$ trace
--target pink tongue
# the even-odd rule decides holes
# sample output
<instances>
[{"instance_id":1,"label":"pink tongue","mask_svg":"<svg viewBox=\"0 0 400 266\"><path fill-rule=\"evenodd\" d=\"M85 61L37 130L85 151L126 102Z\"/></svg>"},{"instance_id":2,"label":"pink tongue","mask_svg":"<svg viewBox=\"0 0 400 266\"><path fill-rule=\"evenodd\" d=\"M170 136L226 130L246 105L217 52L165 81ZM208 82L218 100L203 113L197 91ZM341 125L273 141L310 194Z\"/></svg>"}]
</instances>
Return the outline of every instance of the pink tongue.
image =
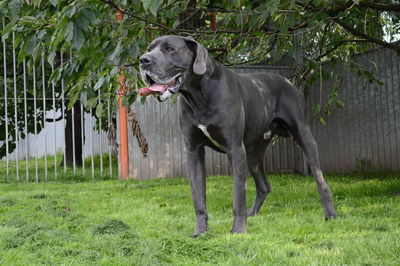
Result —
<instances>
[{"instance_id":1,"label":"pink tongue","mask_svg":"<svg viewBox=\"0 0 400 266\"><path fill-rule=\"evenodd\" d=\"M166 90L167 86L167 85L154 84L148 88L143 88L139 89L139 95L142 96L146 96L156 92L164 92Z\"/></svg>"}]
</instances>

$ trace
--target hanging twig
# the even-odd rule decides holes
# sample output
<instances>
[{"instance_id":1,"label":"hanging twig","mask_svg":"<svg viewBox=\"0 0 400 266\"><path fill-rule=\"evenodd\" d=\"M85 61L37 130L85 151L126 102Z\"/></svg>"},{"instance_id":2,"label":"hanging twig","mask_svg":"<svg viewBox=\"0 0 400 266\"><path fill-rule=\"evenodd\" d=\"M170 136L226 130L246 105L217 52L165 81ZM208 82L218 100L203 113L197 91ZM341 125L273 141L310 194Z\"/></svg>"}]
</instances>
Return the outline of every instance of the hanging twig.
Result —
<instances>
[{"instance_id":1,"label":"hanging twig","mask_svg":"<svg viewBox=\"0 0 400 266\"><path fill-rule=\"evenodd\" d=\"M117 155L118 157L118 150L119 146L117 142L117 135L116 128L113 121L109 121L108 133L107 137L109 142L112 147L112 155L116 157Z\"/></svg>"},{"instance_id":2,"label":"hanging twig","mask_svg":"<svg viewBox=\"0 0 400 266\"><path fill-rule=\"evenodd\" d=\"M144 158L147 158L148 146L148 145L147 141L142 132L139 124L136 118L136 115L131 106L130 108L128 108L127 120L132 123L132 134L137 137L136 138L139 146L141 150L142 154Z\"/></svg>"}]
</instances>

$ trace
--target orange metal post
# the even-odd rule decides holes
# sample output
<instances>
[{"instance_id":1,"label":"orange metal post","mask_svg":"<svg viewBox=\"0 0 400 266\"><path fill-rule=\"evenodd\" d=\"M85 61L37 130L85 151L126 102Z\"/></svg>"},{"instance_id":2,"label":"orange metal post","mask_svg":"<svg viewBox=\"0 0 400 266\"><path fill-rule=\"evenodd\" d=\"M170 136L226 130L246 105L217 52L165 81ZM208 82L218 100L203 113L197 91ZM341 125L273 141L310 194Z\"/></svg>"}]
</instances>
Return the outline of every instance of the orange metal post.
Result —
<instances>
[{"instance_id":1,"label":"orange metal post","mask_svg":"<svg viewBox=\"0 0 400 266\"><path fill-rule=\"evenodd\" d=\"M120 88L119 89L119 116L120 150L120 154L121 174L120 178L125 180L129 178L129 164L128 143L127 117L127 112L126 107L123 106L122 101L124 93L126 89L125 80L122 67L120 71L119 84ZM117 13L117 20L122 20L122 14L119 10Z\"/></svg>"},{"instance_id":2,"label":"orange metal post","mask_svg":"<svg viewBox=\"0 0 400 266\"><path fill-rule=\"evenodd\" d=\"M124 84L124 76L121 71L120 79L119 80L120 84L119 97L119 116L120 149L121 174L120 178L125 180L129 178L129 162L128 145L128 141L127 118L127 108L123 106L122 101L124 92L125 92L126 87Z\"/></svg>"},{"instance_id":3,"label":"orange metal post","mask_svg":"<svg viewBox=\"0 0 400 266\"><path fill-rule=\"evenodd\" d=\"M210 26L212 30L216 30L217 28L216 17L217 19L217 13L215 11L211 11L213 12L210 12L210 18L211 16L210 22Z\"/></svg>"}]
</instances>

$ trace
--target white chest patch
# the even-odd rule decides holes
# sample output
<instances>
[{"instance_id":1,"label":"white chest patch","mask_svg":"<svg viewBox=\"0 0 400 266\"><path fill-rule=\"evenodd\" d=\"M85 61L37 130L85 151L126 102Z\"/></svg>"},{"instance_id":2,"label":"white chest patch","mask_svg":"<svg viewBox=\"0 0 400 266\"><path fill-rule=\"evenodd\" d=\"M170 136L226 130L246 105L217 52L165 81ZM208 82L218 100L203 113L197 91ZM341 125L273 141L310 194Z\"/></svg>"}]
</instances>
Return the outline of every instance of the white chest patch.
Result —
<instances>
[{"instance_id":1,"label":"white chest patch","mask_svg":"<svg viewBox=\"0 0 400 266\"><path fill-rule=\"evenodd\" d=\"M223 147L215 140L212 138L207 129L207 126L200 124L197 125L197 126L210 141L217 147L223 151L224 151Z\"/></svg>"}]
</instances>

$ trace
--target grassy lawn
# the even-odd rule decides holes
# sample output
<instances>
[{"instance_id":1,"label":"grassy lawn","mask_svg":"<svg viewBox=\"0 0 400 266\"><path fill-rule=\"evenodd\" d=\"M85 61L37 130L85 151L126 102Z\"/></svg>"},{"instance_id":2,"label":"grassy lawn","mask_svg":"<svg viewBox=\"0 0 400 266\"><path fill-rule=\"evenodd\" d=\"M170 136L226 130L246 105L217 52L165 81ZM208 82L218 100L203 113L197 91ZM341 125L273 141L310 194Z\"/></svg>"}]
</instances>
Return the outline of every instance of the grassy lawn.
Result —
<instances>
[{"instance_id":1,"label":"grassy lawn","mask_svg":"<svg viewBox=\"0 0 400 266\"><path fill-rule=\"evenodd\" d=\"M209 177L207 186L210 231L198 239L188 238L194 228L194 215L188 181L182 178L145 181L130 180L126 181L111 180L89 181L55 181L39 183L5 182L0 183L0 265L33 265L37 264L60 265L122 265L191 264L256 265L264 264L297 265L336 265L340 264L361 265L400 265L400 176L383 176L366 179L359 175L328 176L339 218L325 223L313 178L293 175L274 175L269 178L273 189L259 215L248 219L248 234L234 235L229 233L233 218L231 209L232 195L232 178L223 176ZM248 181L248 206L254 198L254 182Z\"/></svg>"}]
</instances>

